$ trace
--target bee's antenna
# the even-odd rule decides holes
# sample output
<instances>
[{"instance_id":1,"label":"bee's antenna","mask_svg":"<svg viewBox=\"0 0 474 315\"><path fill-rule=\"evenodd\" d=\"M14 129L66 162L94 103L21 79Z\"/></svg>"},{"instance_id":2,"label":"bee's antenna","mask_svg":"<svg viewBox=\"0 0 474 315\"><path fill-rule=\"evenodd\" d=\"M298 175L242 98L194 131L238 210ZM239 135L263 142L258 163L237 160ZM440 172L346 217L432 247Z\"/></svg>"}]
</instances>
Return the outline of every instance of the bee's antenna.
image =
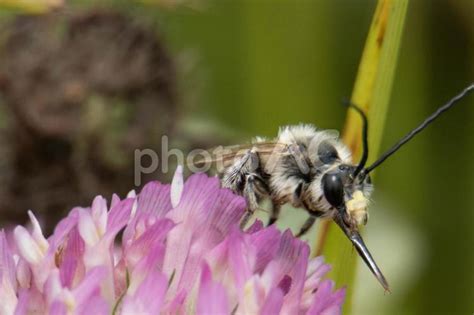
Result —
<instances>
[{"instance_id":1,"label":"bee's antenna","mask_svg":"<svg viewBox=\"0 0 474 315\"><path fill-rule=\"evenodd\" d=\"M437 118L444 112L448 110L460 100L474 90L474 83L472 83L467 87L460 93L454 97L445 104L437 109L433 114L428 117L417 127L412 130L408 133L397 143L388 150L372 164L364 170L365 175L369 173L385 161L389 157L402 147L406 143L425 128L432 122Z\"/></svg>"},{"instance_id":2,"label":"bee's antenna","mask_svg":"<svg viewBox=\"0 0 474 315\"><path fill-rule=\"evenodd\" d=\"M362 171L367 161L369 153L368 142L368 120L366 115L362 109L358 106L354 104L347 99L344 99L342 103L348 107L353 108L361 117L363 121L362 137L363 145L363 149L362 156L356 169L353 174L353 178L356 178L358 174Z\"/></svg>"}]
</instances>

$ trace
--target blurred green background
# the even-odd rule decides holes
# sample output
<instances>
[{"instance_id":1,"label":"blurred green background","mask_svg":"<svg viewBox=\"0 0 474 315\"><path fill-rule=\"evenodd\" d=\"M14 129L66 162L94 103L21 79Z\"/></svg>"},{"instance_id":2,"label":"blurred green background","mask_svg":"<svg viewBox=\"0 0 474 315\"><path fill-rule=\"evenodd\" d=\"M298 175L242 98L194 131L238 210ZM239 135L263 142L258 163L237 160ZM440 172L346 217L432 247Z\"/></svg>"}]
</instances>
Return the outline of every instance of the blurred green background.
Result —
<instances>
[{"instance_id":1,"label":"blurred green background","mask_svg":"<svg viewBox=\"0 0 474 315\"><path fill-rule=\"evenodd\" d=\"M340 99L350 96L362 51L376 2L366 0L271 0L198 0L174 6L150 0L142 3L126 1L99 2L103 7L111 6L123 10L152 25L157 29L177 67L177 89L178 103L182 108L179 120L178 134L209 134L226 139L224 144L244 142L254 135L273 136L281 125L305 122L326 129L341 129L346 114ZM365 231L366 242L391 284L392 294L385 295L365 266L360 263L353 314L473 314L474 308L474 97L470 96L420 135L378 170L369 223ZM439 106L453 96L474 79L474 2L470 0L414 0L409 3L408 13L382 148L387 148ZM280 227L294 226L305 217L303 211L285 211ZM76 0L67 10L86 5ZM10 19L16 12L7 11L3 19Z\"/></svg>"}]
</instances>

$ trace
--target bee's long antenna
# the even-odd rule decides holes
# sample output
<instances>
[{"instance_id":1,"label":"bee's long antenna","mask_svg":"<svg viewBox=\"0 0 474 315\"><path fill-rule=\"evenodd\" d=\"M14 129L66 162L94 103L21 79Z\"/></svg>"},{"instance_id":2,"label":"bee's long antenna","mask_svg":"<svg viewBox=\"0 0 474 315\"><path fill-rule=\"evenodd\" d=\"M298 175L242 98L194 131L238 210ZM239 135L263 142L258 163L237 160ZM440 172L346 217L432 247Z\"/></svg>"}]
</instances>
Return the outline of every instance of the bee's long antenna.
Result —
<instances>
[{"instance_id":1,"label":"bee's long antenna","mask_svg":"<svg viewBox=\"0 0 474 315\"><path fill-rule=\"evenodd\" d=\"M454 97L445 104L439 108L431 115L422 122L419 126L412 130L407 134L397 143L393 147L388 150L372 164L364 170L365 175L369 173L385 161L389 157L402 147L406 143L425 128L432 122L437 118L444 112L448 110L460 100L474 90L474 83L472 83L467 87L460 93Z\"/></svg>"},{"instance_id":2,"label":"bee's long antenna","mask_svg":"<svg viewBox=\"0 0 474 315\"><path fill-rule=\"evenodd\" d=\"M364 168L368 158L369 153L368 142L368 120L366 115L362 109L358 106L350 102L350 101L346 99L342 101L346 106L354 109L361 117L363 121L362 137L363 145L363 150L361 158L357 167L353 174L353 178L356 178L357 176L362 170Z\"/></svg>"}]
</instances>

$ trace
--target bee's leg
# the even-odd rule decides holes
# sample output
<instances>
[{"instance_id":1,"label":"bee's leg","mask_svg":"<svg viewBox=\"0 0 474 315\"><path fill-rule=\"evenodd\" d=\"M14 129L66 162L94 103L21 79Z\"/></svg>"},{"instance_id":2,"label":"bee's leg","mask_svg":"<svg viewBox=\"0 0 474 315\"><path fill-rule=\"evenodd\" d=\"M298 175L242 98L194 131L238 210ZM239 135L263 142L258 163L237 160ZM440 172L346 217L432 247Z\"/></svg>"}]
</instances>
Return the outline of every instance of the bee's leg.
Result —
<instances>
[{"instance_id":1,"label":"bee's leg","mask_svg":"<svg viewBox=\"0 0 474 315\"><path fill-rule=\"evenodd\" d=\"M255 175L247 175L242 195L244 196L247 202L247 208L245 213L240 223L240 226L243 230L255 211L258 207L259 200L258 195L256 184L258 180Z\"/></svg>"},{"instance_id":2,"label":"bee's leg","mask_svg":"<svg viewBox=\"0 0 474 315\"><path fill-rule=\"evenodd\" d=\"M235 192L245 197L247 204L247 209L241 221L240 228L244 228L255 211L258 208L259 198L265 194L266 186L264 182L257 172L260 163L258 155L255 150L251 149L232 165L224 174L222 181L223 187L229 188Z\"/></svg>"},{"instance_id":3,"label":"bee's leg","mask_svg":"<svg viewBox=\"0 0 474 315\"><path fill-rule=\"evenodd\" d=\"M313 225L315 222L317 218L316 216L312 216L312 215L308 217L308 218L305 222L296 236L298 238L306 234Z\"/></svg>"},{"instance_id":4,"label":"bee's leg","mask_svg":"<svg viewBox=\"0 0 474 315\"><path fill-rule=\"evenodd\" d=\"M255 173L259 166L259 158L256 152L251 149L245 153L242 157L235 161L233 165L228 168L223 175L222 179L222 183L223 187L228 188L239 194L243 194L247 180L247 175Z\"/></svg>"},{"instance_id":5,"label":"bee's leg","mask_svg":"<svg viewBox=\"0 0 474 315\"><path fill-rule=\"evenodd\" d=\"M278 219L280 214L281 207L282 206L274 202L272 204L272 208L270 217L267 223L267 226L274 224Z\"/></svg>"}]
</instances>

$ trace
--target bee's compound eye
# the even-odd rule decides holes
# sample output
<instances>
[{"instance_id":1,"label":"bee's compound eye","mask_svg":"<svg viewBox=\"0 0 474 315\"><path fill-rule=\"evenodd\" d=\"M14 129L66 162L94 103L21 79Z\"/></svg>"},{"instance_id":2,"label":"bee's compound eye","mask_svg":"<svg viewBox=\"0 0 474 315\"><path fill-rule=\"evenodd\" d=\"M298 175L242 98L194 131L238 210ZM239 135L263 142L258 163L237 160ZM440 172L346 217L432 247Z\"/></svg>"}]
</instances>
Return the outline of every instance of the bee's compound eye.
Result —
<instances>
[{"instance_id":1,"label":"bee's compound eye","mask_svg":"<svg viewBox=\"0 0 474 315\"><path fill-rule=\"evenodd\" d=\"M322 186L325 197L332 206L337 207L343 204L344 200L344 189L342 180L338 174L325 174L322 179Z\"/></svg>"},{"instance_id":2,"label":"bee's compound eye","mask_svg":"<svg viewBox=\"0 0 474 315\"><path fill-rule=\"evenodd\" d=\"M319 144L318 151L318 156L321 162L325 164L331 164L339 158L338 153L334 146L326 141L323 141L323 142Z\"/></svg>"}]
</instances>

